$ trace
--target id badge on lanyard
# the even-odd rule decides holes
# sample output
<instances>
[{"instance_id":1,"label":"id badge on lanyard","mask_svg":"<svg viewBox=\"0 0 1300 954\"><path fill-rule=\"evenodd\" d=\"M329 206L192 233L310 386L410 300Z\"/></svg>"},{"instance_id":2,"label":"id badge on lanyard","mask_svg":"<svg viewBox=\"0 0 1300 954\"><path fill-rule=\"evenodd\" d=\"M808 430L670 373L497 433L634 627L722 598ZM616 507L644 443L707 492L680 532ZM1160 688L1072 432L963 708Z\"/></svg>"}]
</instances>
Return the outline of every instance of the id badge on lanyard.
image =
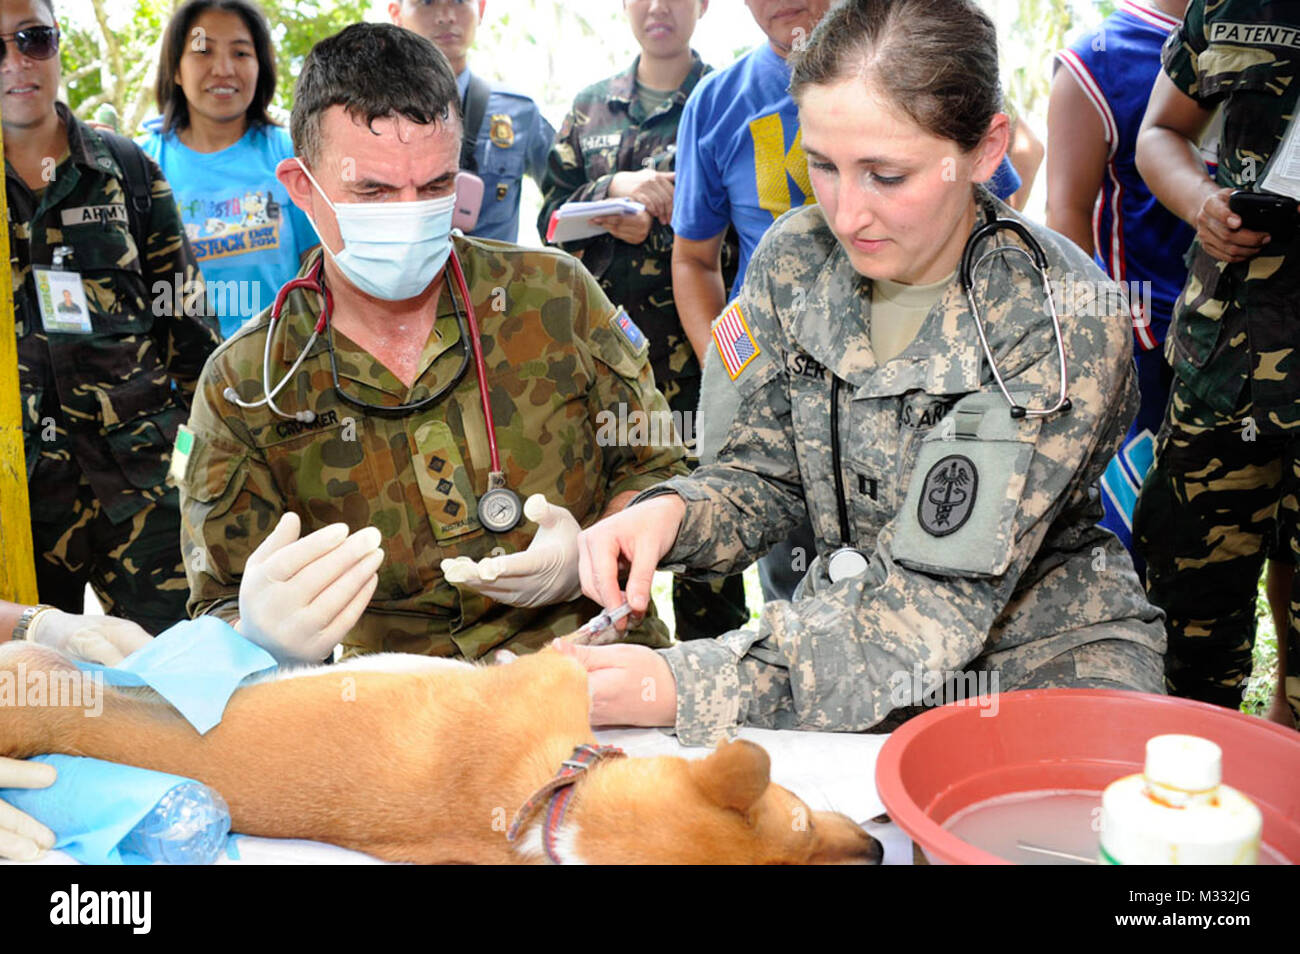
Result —
<instances>
[{"instance_id":1,"label":"id badge on lanyard","mask_svg":"<svg viewBox=\"0 0 1300 954\"><path fill-rule=\"evenodd\" d=\"M56 246L53 252L53 265L49 268L33 268L33 275L43 327L47 334L90 334L94 331L91 321L80 273L65 267L65 261L73 256L70 246Z\"/></svg>"}]
</instances>

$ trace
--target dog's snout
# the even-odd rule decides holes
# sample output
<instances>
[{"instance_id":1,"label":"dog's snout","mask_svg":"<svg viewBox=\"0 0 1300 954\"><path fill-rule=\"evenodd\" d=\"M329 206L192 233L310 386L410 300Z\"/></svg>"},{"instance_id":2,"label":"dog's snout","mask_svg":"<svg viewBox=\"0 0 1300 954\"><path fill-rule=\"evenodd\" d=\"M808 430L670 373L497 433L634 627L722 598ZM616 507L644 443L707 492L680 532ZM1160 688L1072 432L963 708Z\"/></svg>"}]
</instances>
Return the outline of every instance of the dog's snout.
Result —
<instances>
[{"instance_id":1,"label":"dog's snout","mask_svg":"<svg viewBox=\"0 0 1300 954\"><path fill-rule=\"evenodd\" d=\"M861 835L865 842L863 855L865 864L876 865L880 865L883 860L883 846L880 841L865 831L861 831Z\"/></svg>"},{"instance_id":2,"label":"dog's snout","mask_svg":"<svg viewBox=\"0 0 1300 954\"><path fill-rule=\"evenodd\" d=\"M882 864L884 851L882 843L868 832L859 824L844 814L837 813L833 816L840 824L836 826L836 834L824 847L823 863L874 865Z\"/></svg>"}]
</instances>

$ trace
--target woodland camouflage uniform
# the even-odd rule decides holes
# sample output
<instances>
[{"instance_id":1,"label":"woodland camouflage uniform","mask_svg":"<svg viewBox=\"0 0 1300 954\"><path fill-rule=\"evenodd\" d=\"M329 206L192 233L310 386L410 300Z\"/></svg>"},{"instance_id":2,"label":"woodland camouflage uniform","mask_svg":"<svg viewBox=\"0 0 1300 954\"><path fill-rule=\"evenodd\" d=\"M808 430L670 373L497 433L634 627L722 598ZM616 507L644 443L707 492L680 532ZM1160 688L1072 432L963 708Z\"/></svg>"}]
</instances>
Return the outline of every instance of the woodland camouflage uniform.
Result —
<instances>
[{"instance_id":1,"label":"woodland camouflage uniform","mask_svg":"<svg viewBox=\"0 0 1300 954\"><path fill-rule=\"evenodd\" d=\"M473 362L450 393L427 409L405 417L382 417L355 410L334 392L327 335L322 335L277 401L283 412L314 411L311 424L280 418L264 407L240 409L223 395L230 387L248 402L263 397L262 365L269 311L219 349L205 370L189 425L195 435L180 479L184 550L190 577L192 612L237 617L239 581L248 557L288 509L300 515L303 535L334 522L381 529L385 556L369 608L343 642L345 655L385 651L477 658L498 647L531 650L587 621L601 609L586 598L551 606L512 608L444 580L440 560L523 551L537 530L527 519L505 534L488 533L476 519L476 500L487 488L490 455ZM529 249L485 239L457 236L452 243L461 260L480 328L490 399L506 482L522 499L539 492L589 526L618 493L645 488L684 470L684 450L670 428L659 429L660 443L620 440L608 418L619 408L668 417L667 405L654 386L643 340L638 347L619 325L622 317L578 261L561 251ZM352 397L374 404L417 403L455 380L466 347L445 286L416 381L410 389L339 331L333 333L340 385ZM319 314L318 294L299 291L288 296L271 350L271 381L279 381L306 344ZM666 646L667 627L653 616L629 632L629 640ZM316 251L302 267L305 275L320 261Z\"/></svg>"}]
</instances>

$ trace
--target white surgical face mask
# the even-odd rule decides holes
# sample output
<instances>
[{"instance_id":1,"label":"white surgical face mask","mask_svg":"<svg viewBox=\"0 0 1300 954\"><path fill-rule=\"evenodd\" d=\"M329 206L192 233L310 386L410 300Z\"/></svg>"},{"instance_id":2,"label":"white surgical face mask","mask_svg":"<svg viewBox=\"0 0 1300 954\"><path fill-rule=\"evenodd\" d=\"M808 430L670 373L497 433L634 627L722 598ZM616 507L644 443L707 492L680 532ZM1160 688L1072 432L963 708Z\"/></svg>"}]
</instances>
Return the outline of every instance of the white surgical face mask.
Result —
<instances>
[{"instance_id":1,"label":"white surgical face mask","mask_svg":"<svg viewBox=\"0 0 1300 954\"><path fill-rule=\"evenodd\" d=\"M298 163L312 184L335 213L344 248L336 254L322 241L322 247L352 284L373 297L394 301L414 298L429 286L444 266L451 252L450 238L455 205L455 194L435 199L415 201L363 203L337 203L331 202L299 158Z\"/></svg>"}]
</instances>

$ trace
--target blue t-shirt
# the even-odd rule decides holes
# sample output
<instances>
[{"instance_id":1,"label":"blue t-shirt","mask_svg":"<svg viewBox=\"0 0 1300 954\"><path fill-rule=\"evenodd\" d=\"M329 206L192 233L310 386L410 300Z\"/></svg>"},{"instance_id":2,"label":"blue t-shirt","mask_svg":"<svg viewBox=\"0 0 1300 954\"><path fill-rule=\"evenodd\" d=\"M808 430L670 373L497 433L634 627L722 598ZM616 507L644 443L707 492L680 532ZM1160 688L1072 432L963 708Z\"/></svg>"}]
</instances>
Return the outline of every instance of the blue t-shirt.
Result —
<instances>
[{"instance_id":1,"label":"blue t-shirt","mask_svg":"<svg viewBox=\"0 0 1300 954\"><path fill-rule=\"evenodd\" d=\"M301 253L318 243L317 235L307 218L291 201L287 191L274 176L277 163L294 154L289 134L279 126L251 126L238 142L215 153L199 153L185 146L174 133L162 134L160 118L145 123L149 132L138 140L143 150L158 162L174 193L184 226L207 286L210 305L219 316L223 337L231 337L244 321L271 305L280 286L298 274Z\"/></svg>"},{"instance_id":2,"label":"blue t-shirt","mask_svg":"<svg viewBox=\"0 0 1300 954\"><path fill-rule=\"evenodd\" d=\"M703 76L684 108L677 138L676 173L672 224L675 234L694 241L709 240L733 224L738 234L740 248L739 269L730 293L733 298L741 289L750 257L767 229L790 208L815 202L801 141L797 107L788 92L791 73L788 64L766 42L727 68ZM1022 181L1005 158L988 187L1003 200L1018 189Z\"/></svg>"},{"instance_id":3,"label":"blue t-shirt","mask_svg":"<svg viewBox=\"0 0 1300 954\"><path fill-rule=\"evenodd\" d=\"M685 106L678 131L672 228L676 234L693 241L711 239L733 224L738 234L740 249L739 269L732 289L741 289L749 259L766 231L780 215L794 207L815 202L800 141L797 107L787 92L791 70L766 42L729 67L703 76Z\"/></svg>"},{"instance_id":4,"label":"blue t-shirt","mask_svg":"<svg viewBox=\"0 0 1300 954\"><path fill-rule=\"evenodd\" d=\"M1006 156L1005 156L986 185L988 190L1000 199L1005 201L1022 187L1023 181Z\"/></svg>"}]
</instances>

